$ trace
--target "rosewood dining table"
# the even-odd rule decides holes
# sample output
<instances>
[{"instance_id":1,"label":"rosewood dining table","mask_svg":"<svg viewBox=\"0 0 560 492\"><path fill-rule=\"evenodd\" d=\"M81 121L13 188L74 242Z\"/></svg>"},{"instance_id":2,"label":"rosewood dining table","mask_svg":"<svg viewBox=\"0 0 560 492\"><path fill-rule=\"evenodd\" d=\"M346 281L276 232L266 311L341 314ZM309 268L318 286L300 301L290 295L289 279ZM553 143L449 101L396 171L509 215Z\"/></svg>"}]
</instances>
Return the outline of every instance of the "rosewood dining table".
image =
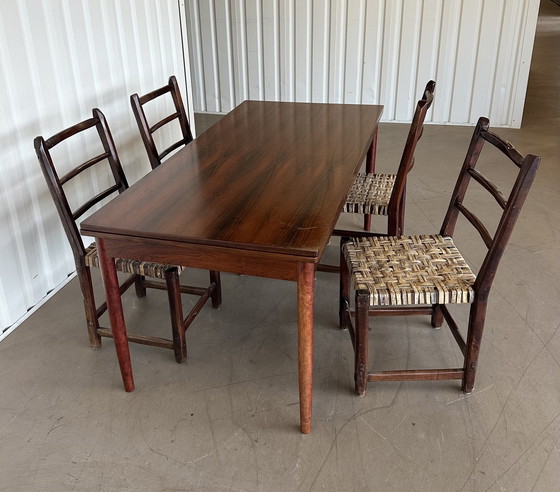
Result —
<instances>
[{"instance_id":1,"label":"rosewood dining table","mask_svg":"<svg viewBox=\"0 0 560 492\"><path fill-rule=\"evenodd\" d=\"M370 105L245 101L193 141L82 222L81 234L96 238L116 351L125 390L133 392L134 382L122 305L114 262L115 257L127 258L292 281L297 282L298 336L298 362L301 433L309 433L311 429L314 313L314 289L316 269L334 228L354 178L366 158L372 160L377 127L383 106Z\"/></svg>"}]
</instances>

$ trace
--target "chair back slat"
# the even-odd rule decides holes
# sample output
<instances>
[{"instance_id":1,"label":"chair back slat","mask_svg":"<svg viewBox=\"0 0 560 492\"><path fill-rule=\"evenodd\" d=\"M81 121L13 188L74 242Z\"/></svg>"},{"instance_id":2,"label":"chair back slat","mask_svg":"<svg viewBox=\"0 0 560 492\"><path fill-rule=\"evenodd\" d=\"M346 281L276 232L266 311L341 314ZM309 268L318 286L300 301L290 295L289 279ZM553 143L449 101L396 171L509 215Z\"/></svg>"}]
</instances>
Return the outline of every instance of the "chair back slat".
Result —
<instances>
[{"instance_id":1,"label":"chair back slat","mask_svg":"<svg viewBox=\"0 0 560 492\"><path fill-rule=\"evenodd\" d=\"M496 201L501 208L504 210L507 204L507 200L499 188L490 181L483 175L476 170L471 168L468 171L472 178L476 180L480 184L488 191L489 191Z\"/></svg>"},{"instance_id":2,"label":"chair back slat","mask_svg":"<svg viewBox=\"0 0 560 492\"><path fill-rule=\"evenodd\" d=\"M142 96L139 96L139 100L142 105L167 93L170 91L169 85L167 85L160 88L154 90Z\"/></svg>"},{"instance_id":3,"label":"chair back slat","mask_svg":"<svg viewBox=\"0 0 560 492\"><path fill-rule=\"evenodd\" d=\"M154 169L160 165L163 158L173 151L191 142L193 138L185 109L183 103L177 81L175 76L171 76L167 85L154 90L149 93L142 96L135 94L131 95L130 99L132 108L152 169ZM170 114L160 119L154 124L149 124L144 107L145 104L157 98L170 94L175 110ZM175 142L169 146L162 152L158 150L153 136L155 132L161 129L173 121L178 121L182 136L180 140Z\"/></svg>"},{"instance_id":4,"label":"chair back slat","mask_svg":"<svg viewBox=\"0 0 560 492\"><path fill-rule=\"evenodd\" d=\"M42 170L74 255L77 264L83 264L85 260L85 250L76 220L102 200L115 193L120 193L129 187L117 153L112 136L103 113L98 109L94 109L92 118L76 124L56 134L48 139L39 136L34 139L34 146ZM53 148L69 138L78 135L92 127L96 128L98 138L104 152L74 167L60 179L51 152ZM94 197L84 197L80 204L72 211L63 185L67 185L85 171L100 163L109 165L113 180L106 186L101 186Z\"/></svg>"},{"instance_id":5,"label":"chair back slat","mask_svg":"<svg viewBox=\"0 0 560 492\"><path fill-rule=\"evenodd\" d=\"M108 158L110 154L106 152L99 155L76 167L59 179L62 185L63 185L75 177L82 172L100 162Z\"/></svg>"},{"instance_id":6,"label":"chair back slat","mask_svg":"<svg viewBox=\"0 0 560 492\"><path fill-rule=\"evenodd\" d=\"M90 118L59 132L51 137L45 140L45 148L49 150L63 141L94 126L98 123L96 118Z\"/></svg>"},{"instance_id":7,"label":"chair back slat","mask_svg":"<svg viewBox=\"0 0 560 492\"><path fill-rule=\"evenodd\" d=\"M499 263L535 176L540 162L540 157L530 154L523 156L508 142L489 132L489 120L485 118L480 118L474 132L445 217L440 232L442 236L453 236L458 217L461 213L477 230L483 239L488 249L477 276L475 290L480 298L485 298L488 294ZM506 199L501 190L475 168L477 164L485 143L490 144L500 151L507 161L514 164L517 168L515 181ZM503 210L493 236L489 233L480 220L463 204L471 178L481 184L483 188L491 194Z\"/></svg>"},{"instance_id":8,"label":"chair back slat","mask_svg":"<svg viewBox=\"0 0 560 492\"><path fill-rule=\"evenodd\" d=\"M484 225L477 216L461 203L457 203L456 206L458 209L475 228L479 233L485 244L487 248L490 248L492 244L492 236Z\"/></svg>"},{"instance_id":9,"label":"chair back slat","mask_svg":"<svg viewBox=\"0 0 560 492\"><path fill-rule=\"evenodd\" d=\"M171 122L175 119L179 117L178 113L176 112L169 115L156 123L150 128L150 132L153 133L158 130L158 129Z\"/></svg>"},{"instance_id":10,"label":"chair back slat","mask_svg":"<svg viewBox=\"0 0 560 492\"><path fill-rule=\"evenodd\" d=\"M170 146L162 152L159 155L160 160L164 159L170 153L188 143L185 139L181 139Z\"/></svg>"},{"instance_id":11,"label":"chair back slat","mask_svg":"<svg viewBox=\"0 0 560 492\"><path fill-rule=\"evenodd\" d=\"M72 213L72 217L76 220L95 205L119 190L119 186L120 185L116 184L107 188L92 198L88 200Z\"/></svg>"},{"instance_id":12,"label":"chair back slat","mask_svg":"<svg viewBox=\"0 0 560 492\"><path fill-rule=\"evenodd\" d=\"M503 139L489 131L486 131L481 134L482 138L492 144L509 157L512 162L520 168L521 168L525 161L525 157L519 153L511 143Z\"/></svg>"}]
</instances>

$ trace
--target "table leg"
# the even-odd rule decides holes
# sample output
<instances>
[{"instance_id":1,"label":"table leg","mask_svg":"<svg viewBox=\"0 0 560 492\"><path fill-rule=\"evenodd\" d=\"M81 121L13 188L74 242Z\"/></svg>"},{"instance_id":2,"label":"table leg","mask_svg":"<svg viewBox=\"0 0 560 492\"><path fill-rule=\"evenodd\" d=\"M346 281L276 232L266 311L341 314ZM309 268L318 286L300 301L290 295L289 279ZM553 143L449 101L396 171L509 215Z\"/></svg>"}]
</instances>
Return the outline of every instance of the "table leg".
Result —
<instances>
[{"instance_id":1,"label":"table leg","mask_svg":"<svg viewBox=\"0 0 560 492\"><path fill-rule=\"evenodd\" d=\"M378 129L376 128L372 141L367 153L366 160L366 173L375 174L376 154L377 141L378 133Z\"/></svg>"},{"instance_id":2,"label":"table leg","mask_svg":"<svg viewBox=\"0 0 560 492\"><path fill-rule=\"evenodd\" d=\"M310 433L311 429L312 409L312 384L313 362L314 296L315 270L315 265L311 263L300 263L298 266L298 288L297 292L298 308L298 361L299 383L300 409L300 431L305 434Z\"/></svg>"},{"instance_id":3,"label":"table leg","mask_svg":"<svg viewBox=\"0 0 560 492\"><path fill-rule=\"evenodd\" d=\"M107 310L109 315L111 327L125 391L129 392L134 390L134 383L124 317L122 303L117 274L113 257L109 257L106 251L104 240L99 237L96 241L104 285L106 294Z\"/></svg>"}]
</instances>

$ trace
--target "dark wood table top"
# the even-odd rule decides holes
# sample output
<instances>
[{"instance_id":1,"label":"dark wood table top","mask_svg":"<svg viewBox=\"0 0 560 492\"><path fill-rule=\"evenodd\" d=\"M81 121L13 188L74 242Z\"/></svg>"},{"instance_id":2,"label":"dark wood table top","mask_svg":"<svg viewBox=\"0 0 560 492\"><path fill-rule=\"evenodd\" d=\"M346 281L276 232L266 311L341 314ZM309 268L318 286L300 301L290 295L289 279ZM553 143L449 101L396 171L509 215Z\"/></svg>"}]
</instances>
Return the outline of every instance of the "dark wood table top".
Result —
<instances>
[{"instance_id":1,"label":"dark wood table top","mask_svg":"<svg viewBox=\"0 0 560 492\"><path fill-rule=\"evenodd\" d=\"M245 101L188 145L82 223L81 230L84 235L109 238L152 239L162 242L183 243L293 256L296 261L318 262L331 234L347 193L371 143L383 106Z\"/></svg>"},{"instance_id":2,"label":"dark wood table top","mask_svg":"<svg viewBox=\"0 0 560 492\"><path fill-rule=\"evenodd\" d=\"M372 157L377 126L382 110L381 106L265 102L246 101L204 133L120 195L81 223L82 234L97 237L111 326L125 391L133 391L134 383L118 280L113 258L120 257L297 281L298 330L298 369L300 404L300 431L306 433L311 432L314 317L313 313L316 266L331 235L350 186L366 155Z\"/></svg>"}]
</instances>

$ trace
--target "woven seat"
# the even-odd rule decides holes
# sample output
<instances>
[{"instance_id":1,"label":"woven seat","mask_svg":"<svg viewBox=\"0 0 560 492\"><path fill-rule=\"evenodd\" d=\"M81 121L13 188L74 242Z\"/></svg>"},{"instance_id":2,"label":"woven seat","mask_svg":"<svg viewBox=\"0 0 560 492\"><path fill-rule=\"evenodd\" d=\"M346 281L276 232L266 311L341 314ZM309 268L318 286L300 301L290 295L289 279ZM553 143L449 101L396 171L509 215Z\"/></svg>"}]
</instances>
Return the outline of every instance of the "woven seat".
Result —
<instances>
[{"instance_id":1,"label":"woven seat","mask_svg":"<svg viewBox=\"0 0 560 492\"><path fill-rule=\"evenodd\" d=\"M111 329L101 326L99 319L107 309L106 301L97 307L92 282L91 267L98 268L100 263L95 242L85 249L78 227L78 220L94 206L109 197L126 190L128 186L107 122L101 111L93 109L93 117L76 124L47 139L39 136L34 141L37 156L72 250L83 297L90 345L93 349L101 347L101 337L113 337ZM127 337L130 342L170 349L174 351L176 362L183 362L187 355L185 336L186 331L206 302L211 298L214 309L221 305L220 272L210 272L210 283L206 286L194 286L180 285L179 274L183 271L182 267L151 262L116 258L116 270L130 274L119 286L121 294L134 284L137 297L145 297L147 288L167 290L171 323L172 338L164 338L128 332ZM77 135L90 145L81 145L85 152L101 153L85 160L59 177L50 150ZM68 201L66 189L78 186L81 190L91 190L91 195L80 194L81 203L72 210ZM182 293L198 296L198 300L184 317L181 299ZM87 177L100 176L114 178L94 180L85 187L86 173ZM68 145L60 145L67 150Z\"/></svg>"},{"instance_id":2,"label":"woven seat","mask_svg":"<svg viewBox=\"0 0 560 492\"><path fill-rule=\"evenodd\" d=\"M371 215L387 216L387 233L391 235L404 235L404 221L406 186L407 177L414 165L414 157L416 146L422 135L426 114L434 101L435 82L431 80L426 84L421 98L417 103L405 145L396 174L376 174L374 170L366 169L366 173L358 173L354 183L349 192L343 207L343 212L364 214L364 229L369 231L371 227ZM335 230L335 235L344 235L345 231Z\"/></svg>"},{"instance_id":3,"label":"woven seat","mask_svg":"<svg viewBox=\"0 0 560 492\"><path fill-rule=\"evenodd\" d=\"M115 258L115 264L117 271L125 273L161 279L165 279L165 272L171 268L176 268L178 274L181 274L185 267L170 265L159 264L161 263L134 260L118 258ZM97 268L100 267L98 254L95 242L86 247L85 257L86 265Z\"/></svg>"},{"instance_id":4,"label":"woven seat","mask_svg":"<svg viewBox=\"0 0 560 492\"><path fill-rule=\"evenodd\" d=\"M530 154L523 156L509 143L489 131L489 120L480 118L475 130L439 234L407 236L383 236L378 234L359 232L341 239L340 272L340 326L349 330L355 353L354 372L356 392L361 396L365 394L368 382L381 381L462 379L462 391L469 393L473 390L484 326L488 296L497 268L537 170L541 158ZM463 367L372 371L368 367L368 333L370 316L421 315L430 314L432 327L440 327L445 319L463 355ZM453 234L459 217L470 223L481 237L487 250L476 276L454 243ZM477 181L480 189L488 191L502 210L493 237L479 218L465 204L464 199L471 181ZM516 176L508 196L475 168L485 145L493 146L498 152L491 152L491 159L483 160L484 165L494 167L493 173L502 176L509 170L503 168L501 160L505 160L510 169L515 166ZM466 337L462 333L447 307L448 304L470 304L470 312ZM350 290L354 291L354 310L350 306ZM501 153L506 159L499 159Z\"/></svg>"},{"instance_id":5,"label":"woven seat","mask_svg":"<svg viewBox=\"0 0 560 492\"><path fill-rule=\"evenodd\" d=\"M474 299L473 285L476 277L454 244L452 238L439 235L421 235L423 236L378 237L354 238L344 243L342 251L352 273L352 282L356 290L364 290L369 292L369 306L392 306L461 303L472 303Z\"/></svg>"},{"instance_id":6,"label":"woven seat","mask_svg":"<svg viewBox=\"0 0 560 492\"><path fill-rule=\"evenodd\" d=\"M359 173L356 177L349 193L343 209L344 212L377 215L388 215L389 204L396 178L396 174L381 174Z\"/></svg>"}]
</instances>

